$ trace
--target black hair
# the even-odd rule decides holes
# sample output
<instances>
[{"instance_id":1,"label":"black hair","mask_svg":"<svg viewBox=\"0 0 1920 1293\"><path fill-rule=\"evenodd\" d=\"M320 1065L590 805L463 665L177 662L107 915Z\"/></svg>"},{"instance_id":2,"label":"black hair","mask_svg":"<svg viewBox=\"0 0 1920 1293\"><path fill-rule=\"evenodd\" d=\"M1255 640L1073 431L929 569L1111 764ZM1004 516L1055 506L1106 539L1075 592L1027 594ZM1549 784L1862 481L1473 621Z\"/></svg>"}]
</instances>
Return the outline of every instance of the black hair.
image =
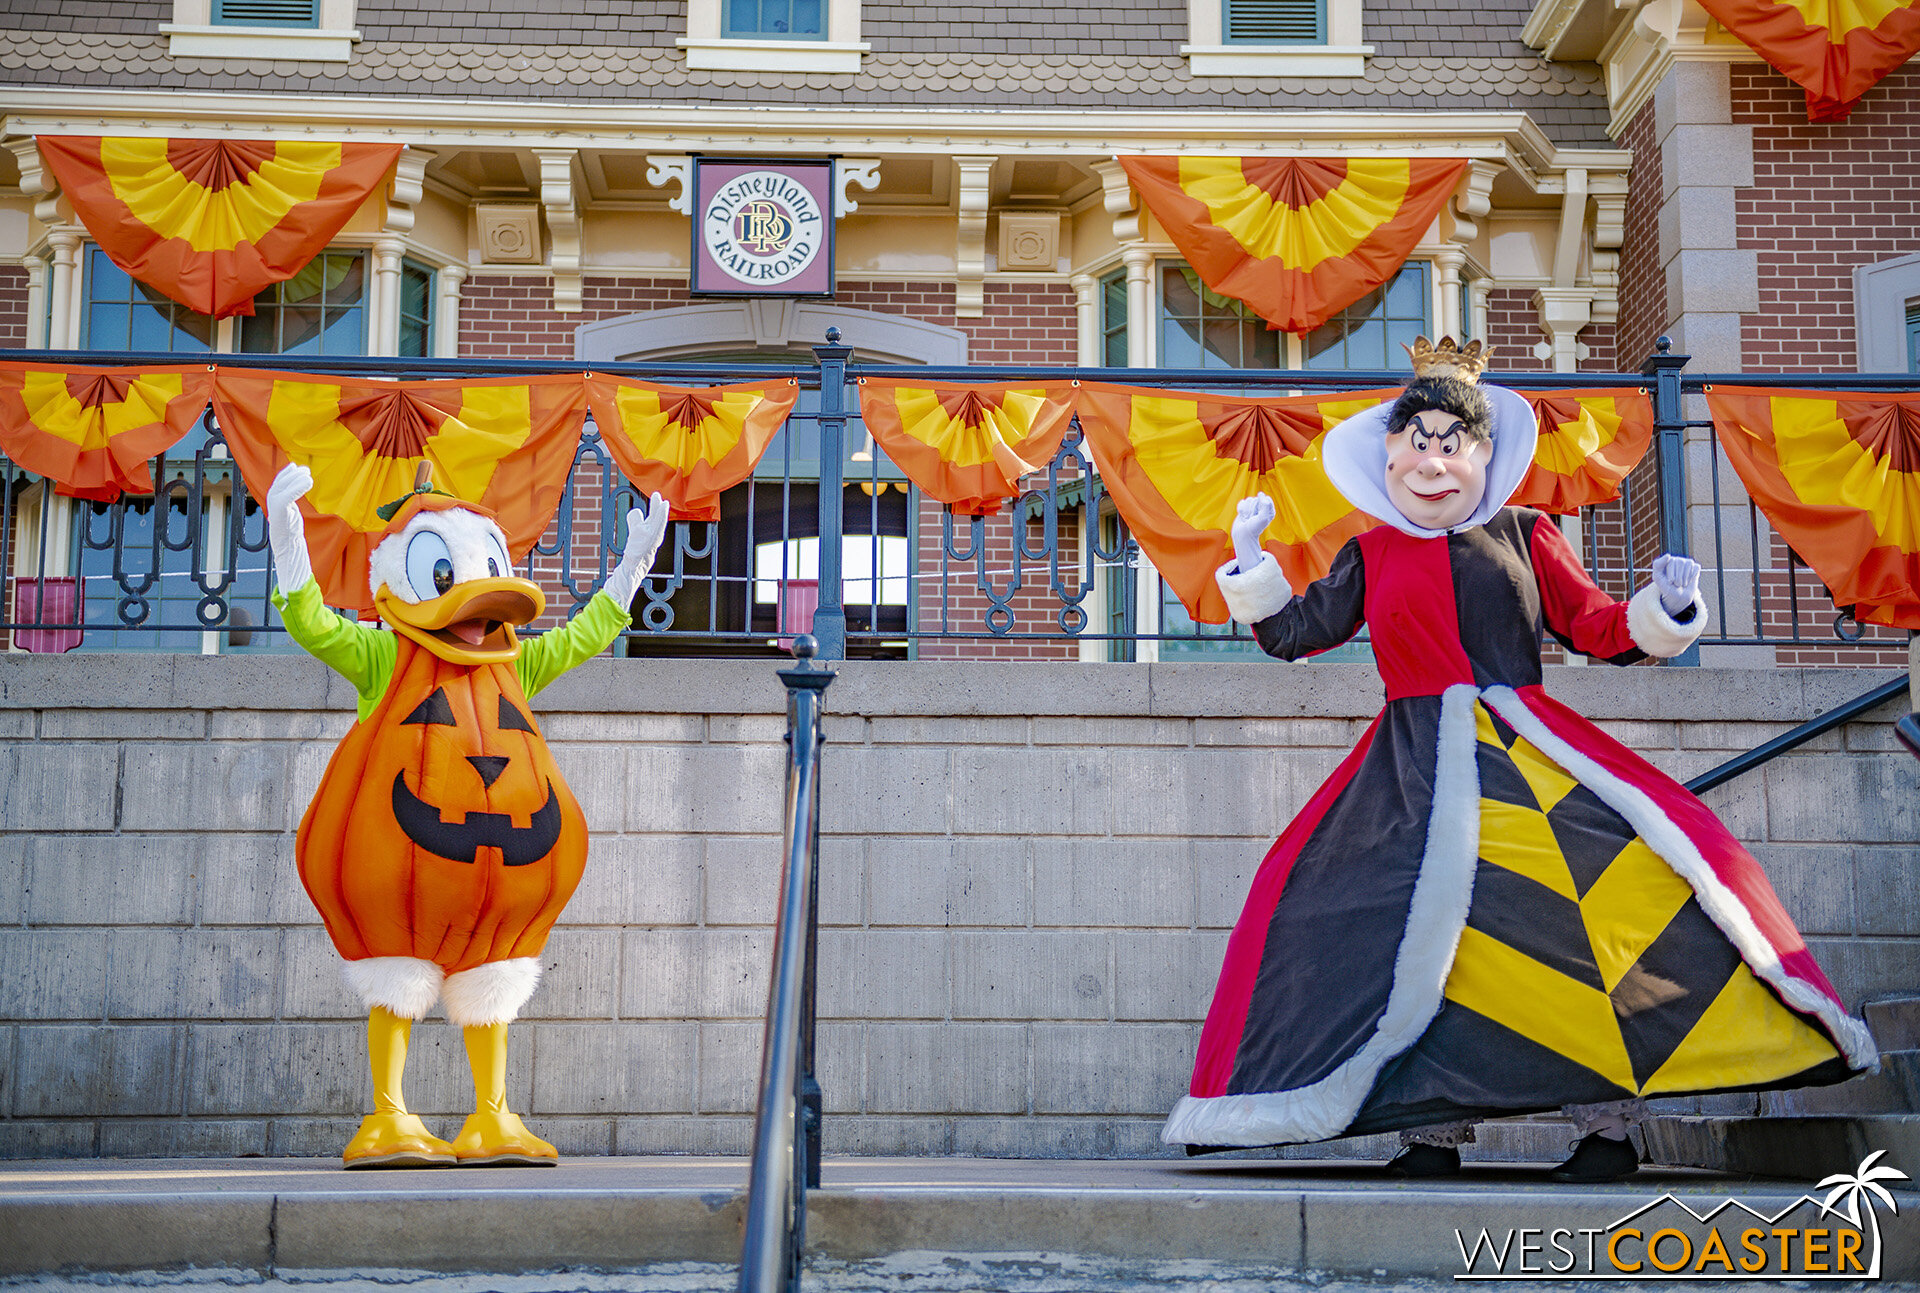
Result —
<instances>
[{"instance_id":1,"label":"black hair","mask_svg":"<svg viewBox=\"0 0 1920 1293\"><path fill-rule=\"evenodd\" d=\"M1420 413L1431 410L1447 412L1459 418L1469 439L1490 444L1492 437L1492 414L1487 396L1477 385L1450 376L1418 380L1410 384L1391 407L1387 423L1387 435L1393 435L1401 431Z\"/></svg>"}]
</instances>

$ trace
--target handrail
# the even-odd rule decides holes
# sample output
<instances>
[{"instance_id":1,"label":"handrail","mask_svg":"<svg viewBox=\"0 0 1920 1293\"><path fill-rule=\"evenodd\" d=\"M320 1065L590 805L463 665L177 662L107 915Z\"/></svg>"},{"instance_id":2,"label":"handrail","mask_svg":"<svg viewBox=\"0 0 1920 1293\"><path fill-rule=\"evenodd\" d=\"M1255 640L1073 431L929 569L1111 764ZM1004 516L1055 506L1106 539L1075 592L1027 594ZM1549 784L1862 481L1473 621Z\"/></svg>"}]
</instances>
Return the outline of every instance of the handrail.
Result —
<instances>
[{"instance_id":1,"label":"handrail","mask_svg":"<svg viewBox=\"0 0 1920 1293\"><path fill-rule=\"evenodd\" d=\"M1684 783L1687 790L1699 794L1756 768L1776 757L1872 710L1909 690L1911 678L1903 674L1880 685Z\"/></svg>"},{"instance_id":2,"label":"handrail","mask_svg":"<svg viewBox=\"0 0 1920 1293\"><path fill-rule=\"evenodd\" d=\"M819 837L821 700L836 671L813 665L819 643L805 635L796 638L791 649L799 666L779 673L788 693L788 767L785 810L786 867L783 876L749 1178L739 1288L741 1293L786 1293L797 1288L805 1238L806 1190L819 1184L821 1096L813 1074Z\"/></svg>"}]
</instances>

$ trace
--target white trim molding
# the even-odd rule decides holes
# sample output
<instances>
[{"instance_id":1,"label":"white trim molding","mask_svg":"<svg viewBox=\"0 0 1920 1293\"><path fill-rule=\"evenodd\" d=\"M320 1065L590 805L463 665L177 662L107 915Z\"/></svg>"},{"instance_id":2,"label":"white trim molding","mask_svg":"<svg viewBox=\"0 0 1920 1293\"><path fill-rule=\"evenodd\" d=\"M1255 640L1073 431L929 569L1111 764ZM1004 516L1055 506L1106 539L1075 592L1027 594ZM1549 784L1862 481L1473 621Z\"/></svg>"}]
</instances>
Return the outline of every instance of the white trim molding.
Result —
<instances>
[{"instance_id":1,"label":"white trim molding","mask_svg":"<svg viewBox=\"0 0 1920 1293\"><path fill-rule=\"evenodd\" d=\"M817 302L775 298L745 298L720 303L668 308L595 321L575 329L575 359L587 362L611 362L632 359L662 359L741 349L789 351L820 345L829 327L838 327L845 339L863 358L946 367L966 364L969 338L965 331L899 316Z\"/></svg>"},{"instance_id":2,"label":"white trim molding","mask_svg":"<svg viewBox=\"0 0 1920 1293\"><path fill-rule=\"evenodd\" d=\"M187 58L350 62L354 45L362 35L354 28L356 0L319 0L317 26L311 28L212 24L212 0L173 0L173 21L159 24L158 31L169 38L169 56Z\"/></svg>"},{"instance_id":3,"label":"white trim molding","mask_svg":"<svg viewBox=\"0 0 1920 1293\"><path fill-rule=\"evenodd\" d=\"M1327 7L1327 40L1320 44L1275 44L1225 43L1222 0L1188 0L1189 43L1180 48L1193 76L1357 78L1366 76L1365 59L1375 51L1363 42L1363 0L1323 0Z\"/></svg>"},{"instance_id":4,"label":"white trim molding","mask_svg":"<svg viewBox=\"0 0 1920 1293\"><path fill-rule=\"evenodd\" d=\"M856 74L870 46L860 40L860 0L827 0L827 28L824 39L761 40L729 39L722 36L721 0L688 0L688 34L675 42L685 53L688 70L805 72L835 74Z\"/></svg>"},{"instance_id":5,"label":"white trim molding","mask_svg":"<svg viewBox=\"0 0 1920 1293\"><path fill-rule=\"evenodd\" d=\"M1857 370L1864 373L1904 373L1908 370L1907 335L1907 310L1920 302L1920 254L1914 254L1854 269Z\"/></svg>"}]
</instances>

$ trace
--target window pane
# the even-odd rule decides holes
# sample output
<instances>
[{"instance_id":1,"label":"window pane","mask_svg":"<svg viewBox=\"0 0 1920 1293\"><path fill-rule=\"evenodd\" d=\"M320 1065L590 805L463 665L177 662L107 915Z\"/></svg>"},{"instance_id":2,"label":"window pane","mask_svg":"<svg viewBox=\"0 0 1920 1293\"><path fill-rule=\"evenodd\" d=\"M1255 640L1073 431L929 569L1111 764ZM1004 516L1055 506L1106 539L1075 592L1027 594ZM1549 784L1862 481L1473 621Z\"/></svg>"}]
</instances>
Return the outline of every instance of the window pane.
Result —
<instances>
[{"instance_id":1,"label":"window pane","mask_svg":"<svg viewBox=\"0 0 1920 1293\"><path fill-rule=\"evenodd\" d=\"M318 348L318 354L342 356L365 354L363 325L364 311L356 308L329 315Z\"/></svg>"},{"instance_id":2,"label":"window pane","mask_svg":"<svg viewBox=\"0 0 1920 1293\"><path fill-rule=\"evenodd\" d=\"M792 30L795 35L822 35L821 8L820 0L794 0L792 8Z\"/></svg>"},{"instance_id":3,"label":"window pane","mask_svg":"<svg viewBox=\"0 0 1920 1293\"><path fill-rule=\"evenodd\" d=\"M83 345L88 348L105 350L130 349L130 324L127 306L122 304L98 303L91 306L87 313Z\"/></svg>"},{"instance_id":4,"label":"window pane","mask_svg":"<svg viewBox=\"0 0 1920 1293\"><path fill-rule=\"evenodd\" d=\"M96 246L88 246L87 271L90 299L106 301L125 301L131 299L132 279Z\"/></svg>"},{"instance_id":5,"label":"window pane","mask_svg":"<svg viewBox=\"0 0 1920 1293\"><path fill-rule=\"evenodd\" d=\"M166 310L150 304L131 306L131 334L128 349L140 351L166 351L172 348L174 330Z\"/></svg>"}]
</instances>

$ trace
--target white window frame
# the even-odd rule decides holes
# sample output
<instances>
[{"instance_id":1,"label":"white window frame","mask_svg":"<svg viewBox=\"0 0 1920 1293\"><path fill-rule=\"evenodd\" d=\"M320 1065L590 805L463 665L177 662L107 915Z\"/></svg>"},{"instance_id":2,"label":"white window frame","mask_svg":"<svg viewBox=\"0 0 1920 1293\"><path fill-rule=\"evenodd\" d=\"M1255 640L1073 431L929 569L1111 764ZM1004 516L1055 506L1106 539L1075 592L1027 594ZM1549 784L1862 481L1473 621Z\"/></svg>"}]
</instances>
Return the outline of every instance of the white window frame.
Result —
<instances>
[{"instance_id":1,"label":"white window frame","mask_svg":"<svg viewBox=\"0 0 1920 1293\"><path fill-rule=\"evenodd\" d=\"M1908 365L1906 313L1911 304L1920 303L1920 253L1854 269L1857 372L1906 374Z\"/></svg>"},{"instance_id":2,"label":"white window frame","mask_svg":"<svg viewBox=\"0 0 1920 1293\"><path fill-rule=\"evenodd\" d=\"M173 22L159 24L159 31L169 37L169 56L176 58L244 59L350 62L354 43L362 38L355 26L356 0L319 0L319 22L315 28L251 27L212 23L212 0L173 0Z\"/></svg>"},{"instance_id":3,"label":"white window frame","mask_svg":"<svg viewBox=\"0 0 1920 1293\"><path fill-rule=\"evenodd\" d=\"M860 39L860 0L825 0L827 16L825 39L749 40L723 37L722 0L688 0L688 34L675 42L685 53L689 70L808 72L850 74L860 71L862 57L871 47Z\"/></svg>"},{"instance_id":4,"label":"white window frame","mask_svg":"<svg viewBox=\"0 0 1920 1293\"><path fill-rule=\"evenodd\" d=\"M1226 44L1224 36L1224 0L1188 0L1190 44L1180 47L1193 76L1246 77L1297 76L1319 78L1365 77L1365 60L1374 49L1362 43L1363 0L1327 0L1325 44Z\"/></svg>"}]
</instances>

